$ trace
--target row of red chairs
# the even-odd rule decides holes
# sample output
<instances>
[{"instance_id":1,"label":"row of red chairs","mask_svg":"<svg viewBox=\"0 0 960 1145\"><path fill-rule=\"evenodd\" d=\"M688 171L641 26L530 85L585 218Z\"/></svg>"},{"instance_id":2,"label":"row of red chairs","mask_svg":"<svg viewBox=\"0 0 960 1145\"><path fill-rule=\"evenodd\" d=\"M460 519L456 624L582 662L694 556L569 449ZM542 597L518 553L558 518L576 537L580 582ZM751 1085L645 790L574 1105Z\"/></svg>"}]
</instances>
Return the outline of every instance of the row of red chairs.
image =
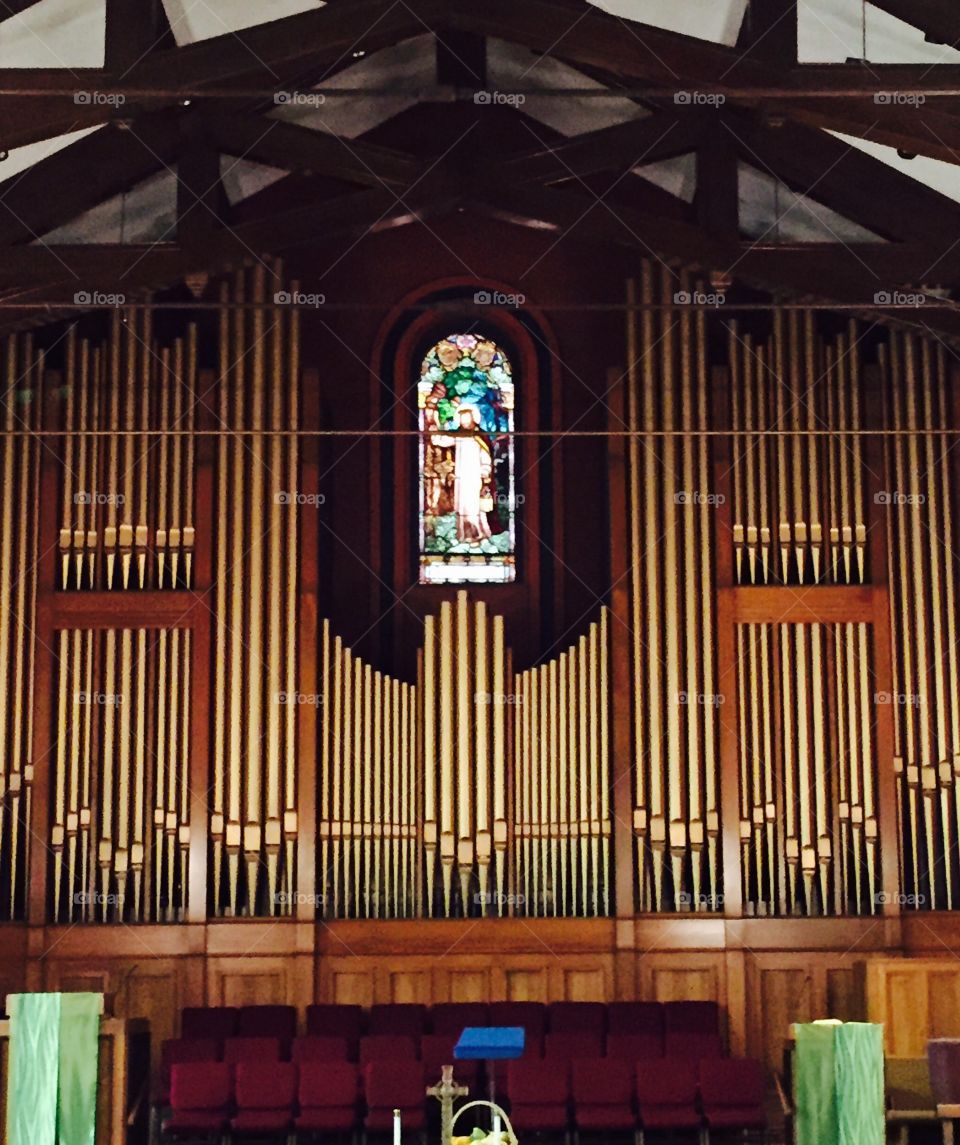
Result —
<instances>
[{"instance_id":1,"label":"row of red chairs","mask_svg":"<svg viewBox=\"0 0 960 1145\"><path fill-rule=\"evenodd\" d=\"M720 1034L718 1004L707 1001L679 1001L671 1002L619 1002L613 1003L559 1002L548 1005L532 1002L448 1003L431 1006L408 1003L374 1005L367 1013L359 1005L315 1004L306 1008L305 1027L306 1034L340 1036L355 1044L365 1034L392 1034L418 1038L426 1034L458 1034L467 1026L524 1026L529 1038L541 1038L548 1033L592 1034L601 1038L606 1034L650 1034L691 1033ZM294 1006L257 1005L241 1007L190 1007L181 1011L181 1035L185 1037L210 1037L220 1040L236 1036L273 1036L289 1042L298 1032L298 1016Z\"/></svg>"},{"instance_id":2,"label":"row of red chairs","mask_svg":"<svg viewBox=\"0 0 960 1145\"><path fill-rule=\"evenodd\" d=\"M426 1123L425 1070L422 1061L373 1061L362 1072L365 1113L361 1113L361 1072L353 1062L240 1062L234 1070L225 1062L179 1063L172 1068L171 1113L162 1125L165 1135L174 1138L231 1131L235 1136L303 1133L348 1133L362 1124L368 1132L384 1132L392 1126L393 1111L399 1108L405 1130L422 1132ZM765 1130L763 1070L757 1061L734 1059L703 1060L698 1064L666 1057L655 1066L618 1060L577 1060L571 1063L532 1059L510 1062L507 1070L511 1118L516 1129L534 1132L565 1131L571 1123L581 1131L734 1129Z\"/></svg>"},{"instance_id":3,"label":"row of red chairs","mask_svg":"<svg viewBox=\"0 0 960 1145\"><path fill-rule=\"evenodd\" d=\"M161 1063L165 1074L175 1062L197 1060L222 1060L234 1065L242 1060L293 1060L359 1061L361 1067L374 1060L422 1060L429 1070L437 1072L443 1064L456 1064L455 1074L467 1080L475 1076L478 1063L454 1062L455 1035L425 1035L419 1040L401 1035L370 1035L359 1040L358 1053L354 1054L346 1038L308 1035L295 1039L288 1045L275 1038L228 1038L222 1043L210 1038L185 1038L166 1041L162 1044ZM719 1036L711 1034L668 1034L665 1039L655 1034L609 1035L604 1039L584 1034L547 1034L542 1041L528 1039L524 1057L552 1060L607 1057L634 1061L668 1056L695 1060L724 1056Z\"/></svg>"}]
</instances>

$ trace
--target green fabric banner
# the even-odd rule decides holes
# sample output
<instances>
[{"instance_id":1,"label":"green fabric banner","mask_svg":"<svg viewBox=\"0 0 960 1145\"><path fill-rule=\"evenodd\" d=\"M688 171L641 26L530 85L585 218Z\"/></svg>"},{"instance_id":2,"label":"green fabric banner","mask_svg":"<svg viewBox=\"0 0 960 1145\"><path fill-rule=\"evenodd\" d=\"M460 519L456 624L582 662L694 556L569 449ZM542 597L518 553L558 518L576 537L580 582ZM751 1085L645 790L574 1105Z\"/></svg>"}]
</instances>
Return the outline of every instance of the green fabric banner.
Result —
<instances>
[{"instance_id":1,"label":"green fabric banner","mask_svg":"<svg viewBox=\"0 0 960 1145\"><path fill-rule=\"evenodd\" d=\"M835 1076L835 1025L802 1024L795 1027L794 1082L795 1130L796 1145L838 1145L839 1138Z\"/></svg>"},{"instance_id":2,"label":"green fabric banner","mask_svg":"<svg viewBox=\"0 0 960 1145\"><path fill-rule=\"evenodd\" d=\"M6 1103L6 1145L56 1145L58 1063L61 999L60 994L21 994L9 996L10 1020L10 1054Z\"/></svg>"},{"instance_id":3,"label":"green fabric banner","mask_svg":"<svg viewBox=\"0 0 960 1145\"><path fill-rule=\"evenodd\" d=\"M884 1145L886 1134L884 1080L883 1025L864 1023L846 1023L837 1027L835 1056L839 1122L839 1145Z\"/></svg>"},{"instance_id":4,"label":"green fabric banner","mask_svg":"<svg viewBox=\"0 0 960 1145\"><path fill-rule=\"evenodd\" d=\"M59 1056L59 1102L57 1124L57 1145L94 1145L96 1115L100 1013L103 995L91 993L64 993L61 997Z\"/></svg>"},{"instance_id":5,"label":"green fabric banner","mask_svg":"<svg viewBox=\"0 0 960 1145\"><path fill-rule=\"evenodd\" d=\"M816 1023L795 1025L794 1085L796 1145L885 1145L883 1029L880 1025L865 1023Z\"/></svg>"},{"instance_id":6,"label":"green fabric banner","mask_svg":"<svg viewBox=\"0 0 960 1145\"><path fill-rule=\"evenodd\" d=\"M7 1097L6 1145L95 1145L99 1031L102 995L81 993L34 993L9 996L11 1026Z\"/></svg>"}]
</instances>

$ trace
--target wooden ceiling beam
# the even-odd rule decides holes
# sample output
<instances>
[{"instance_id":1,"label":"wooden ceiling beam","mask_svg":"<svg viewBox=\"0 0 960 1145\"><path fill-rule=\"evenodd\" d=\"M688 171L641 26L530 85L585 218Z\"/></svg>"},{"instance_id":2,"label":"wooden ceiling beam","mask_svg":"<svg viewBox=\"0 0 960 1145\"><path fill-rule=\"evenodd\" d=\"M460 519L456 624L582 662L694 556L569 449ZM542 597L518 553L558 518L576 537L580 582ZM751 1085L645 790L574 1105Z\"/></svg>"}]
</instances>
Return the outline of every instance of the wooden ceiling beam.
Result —
<instances>
[{"instance_id":1,"label":"wooden ceiling beam","mask_svg":"<svg viewBox=\"0 0 960 1145\"><path fill-rule=\"evenodd\" d=\"M135 121L124 131L112 125L85 137L39 162L11 180L9 186L0 185L0 246L32 241L174 162L180 143L180 130L175 116L158 115Z\"/></svg>"},{"instance_id":2,"label":"wooden ceiling beam","mask_svg":"<svg viewBox=\"0 0 960 1145\"><path fill-rule=\"evenodd\" d=\"M871 5L922 31L928 40L953 46L960 46L960 12L951 0L868 0Z\"/></svg>"},{"instance_id":3,"label":"wooden ceiling beam","mask_svg":"<svg viewBox=\"0 0 960 1145\"><path fill-rule=\"evenodd\" d=\"M417 179L424 167L420 161L404 153L358 141L350 140L280 120L263 117L245 117L213 114L203 116L208 136L223 152L295 172L309 172L365 186L408 186Z\"/></svg>"},{"instance_id":4,"label":"wooden ceiling beam","mask_svg":"<svg viewBox=\"0 0 960 1145\"><path fill-rule=\"evenodd\" d=\"M931 188L821 130L787 122L775 127L746 112L724 114L725 129L734 141L743 160L759 170L774 175L794 191L810 197L887 239L953 242L960 228L960 205Z\"/></svg>"},{"instance_id":5,"label":"wooden ceiling beam","mask_svg":"<svg viewBox=\"0 0 960 1145\"><path fill-rule=\"evenodd\" d=\"M657 112L645 118L578 135L548 147L539 147L504 161L501 168L504 179L543 183L588 176L600 172L617 170L676 156L695 149L702 137L704 121L695 109L679 107Z\"/></svg>"}]
</instances>

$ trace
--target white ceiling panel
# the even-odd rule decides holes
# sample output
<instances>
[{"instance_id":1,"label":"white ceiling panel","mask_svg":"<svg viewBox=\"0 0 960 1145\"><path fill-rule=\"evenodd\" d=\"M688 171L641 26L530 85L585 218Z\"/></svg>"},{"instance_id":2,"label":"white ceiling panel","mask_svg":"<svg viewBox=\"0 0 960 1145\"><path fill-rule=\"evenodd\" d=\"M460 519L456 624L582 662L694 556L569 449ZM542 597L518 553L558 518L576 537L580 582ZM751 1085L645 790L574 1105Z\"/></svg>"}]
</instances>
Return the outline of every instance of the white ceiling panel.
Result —
<instances>
[{"instance_id":1,"label":"white ceiling panel","mask_svg":"<svg viewBox=\"0 0 960 1145\"><path fill-rule=\"evenodd\" d=\"M960 203L960 166L929 157L919 155L912 159L903 158L894 148L837 132L829 132L835 137L883 162L889 166L952 199ZM870 193L870 188L864 188L864 194Z\"/></svg>"},{"instance_id":2,"label":"white ceiling panel","mask_svg":"<svg viewBox=\"0 0 960 1145\"><path fill-rule=\"evenodd\" d=\"M860 0L798 0L798 50L800 63L841 63L847 60L864 58L875 63L960 63L960 52L945 46L927 43L921 31L869 4L864 6Z\"/></svg>"},{"instance_id":3,"label":"white ceiling panel","mask_svg":"<svg viewBox=\"0 0 960 1145\"><path fill-rule=\"evenodd\" d=\"M736 43L749 0L661 0L590 0L597 8L635 23L651 25L665 30L732 46Z\"/></svg>"},{"instance_id":4,"label":"white ceiling panel","mask_svg":"<svg viewBox=\"0 0 960 1145\"><path fill-rule=\"evenodd\" d=\"M9 180L21 172L95 131L99 130L103 125L97 125L14 148L9 151L7 158L0 163L0 188Z\"/></svg>"},{"instance_id":5,"label":"white ceiling panel","mask_svg":"<svg viewBox=\"0 0 960 1145\"><path fill-rule=\"evenodd\" d=\"M0 68L98 68L104 65L105 0L40 0L17 14L0 21ZM0 4L0 16L4 9Z\"/></svg>"},{"instance_id":6,"label":"white ceiling panel","mask_svg":"<svg viewBox=\"0 0 960 1145\"><path fill-rule=\"evenodd\" d=\"M128 192L116 195L79 215L74 219L43 236L43 244L123 243L129 244L173 241L176 234L176 210L177 178L175 169L167 169L137 184ZM198 205L195 210L205 209Z\"/></svg>"},{"instance_id":7,"label":"white ceiling panel","mask_svg":"<svg viewBox=\"0 0 960 1145\"><path fill-rule=\"evenodd\" d=\"M325 6L325 0L163 0L164 8L178 46L205 40Z\"/></svg>"}]
</instances>

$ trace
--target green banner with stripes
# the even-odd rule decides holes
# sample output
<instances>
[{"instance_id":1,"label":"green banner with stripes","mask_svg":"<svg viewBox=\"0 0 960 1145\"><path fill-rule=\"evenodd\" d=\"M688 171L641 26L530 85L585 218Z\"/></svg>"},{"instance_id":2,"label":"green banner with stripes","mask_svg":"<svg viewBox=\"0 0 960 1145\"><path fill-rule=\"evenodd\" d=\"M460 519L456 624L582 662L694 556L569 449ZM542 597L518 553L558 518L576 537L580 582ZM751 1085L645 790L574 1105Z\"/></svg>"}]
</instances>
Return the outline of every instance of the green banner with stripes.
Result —
<instances>
[{"instance_id":1,"label":"green banner with stripes","mask_svg":"<svg viewBox=\"0 0 960 1145\"><path fill-rule=\"evenodd\" d=\"M86 993L30 993L10 996L10 1060L8 1072L6 1141L10 1145L95 1145L99 1033L102 995Z\"/></svg>"}]
</instances>

